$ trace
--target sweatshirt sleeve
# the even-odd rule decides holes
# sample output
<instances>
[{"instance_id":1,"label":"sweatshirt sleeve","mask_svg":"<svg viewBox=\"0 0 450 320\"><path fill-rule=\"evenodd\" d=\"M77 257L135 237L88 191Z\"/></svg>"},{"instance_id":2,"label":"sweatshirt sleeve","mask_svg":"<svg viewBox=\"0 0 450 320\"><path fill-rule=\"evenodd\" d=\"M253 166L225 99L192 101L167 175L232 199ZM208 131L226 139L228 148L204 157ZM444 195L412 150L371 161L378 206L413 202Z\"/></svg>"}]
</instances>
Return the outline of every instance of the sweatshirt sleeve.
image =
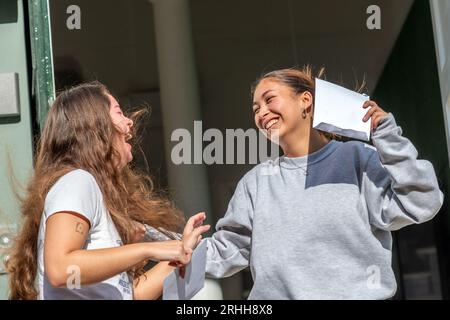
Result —
<instances>
[{"instance_id":1,"label":"sweatshirt sleeve","mask_svg":"<svg viewBox=\"0 0 450 320\"><path fill-rule=\"evenodd\" d=\"M383 120L372 135L373 144L378 152L373 152L368 161L364 171L362 187L362 194L367 206L370 221L373 226L386 231L394 231L411 224L419 224L431 220L439 211L443 202L443 194L439 188L437 178L433 166L429 161L417 159L418 153L416 149L408 139L402 136L402 129L396 123L393 116L390 112L388 117Z\"/></svg>"},{"instance_id":2,"label":"sweatshirt sleeve","mask_svg":"<svg viewBox=\"0 0 450 320\"><path fill-rule=\"evenodd\" d=\"M207 254L206 275L215 278L228 277L246 268L249 264L249 260L252 230L253 208L247 188L243 179L238 184L234 194L229 203L227 211L224 217L217 222L216 231L211 238L206 238L207 244Z\"/></svg>"}]
</instances>

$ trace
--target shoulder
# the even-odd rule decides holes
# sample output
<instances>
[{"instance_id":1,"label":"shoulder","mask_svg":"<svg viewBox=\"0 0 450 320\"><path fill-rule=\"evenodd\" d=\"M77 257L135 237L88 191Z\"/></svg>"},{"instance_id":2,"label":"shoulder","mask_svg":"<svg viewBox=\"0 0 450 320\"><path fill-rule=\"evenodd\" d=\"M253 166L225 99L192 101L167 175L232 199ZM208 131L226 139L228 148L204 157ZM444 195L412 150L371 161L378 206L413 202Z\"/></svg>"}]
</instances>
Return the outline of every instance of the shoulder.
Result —
<instances>
[{"instance_id":1,"label":"shoulder","mask_svg":"<svg viewBox=\"0 0 450 320\"><path fill-rule=\"evenodd\" d=\"M49 191L45 198L44 211L45 217L46 219L55 213L60 212L75 212L80 214L87 218L92 226L96 225L98 221L97 217L102 204L102 194L93 175L84 170L76 169L65 174L59 178Z\"/></svg>"},{"instance_id":2,"label":"shoulder","mask_svg":"<svg viewBox=\"0 0 450 320\"><path fill-rule=\"evenodd\" d=\"M377 149L373 146L367 143L359 141L348 141L346 142L339 142L339 146L336 150L336 157L343 157L348 159L350 157L360 160L364 162L368 161L373 155L377 153Z\"/></svg>"},{"instance_id":3,"label":"shoulder","mask_svg":"<svg viewBox=\"0 0 450 320\"><path fill-rule=\"evenodd\" d=\"M74 170L69 172L60 178L63 179L70 179L68 180L79 179L85 181L95 182L95 179L93 175L87 171L82 169L76 169Z\"/></svg>"},{"instance_id":4,"label":"shoulder","mask_svg":"<svg viewBox=\"0 0 450 320\"><path fill-rule=\"evenodd\" d=\"M262 168L264 168L268 162L264 162L255 166L244 174L238 181L235 188L235 193L245 192L246 193L252 193L252 191L257 189L258 177L261 173Z\"/></svg>"},{"instance_id":5,"label":"shoulder","mask_svg":"<svg viewBox=\"0 0 450 320\"><path fill-rule=\"evenodd\" d=\"M279 163L279 159L278 158L274 160L268 160L261 163L255 166L250 170L241 178L240 183L247 184L245 185L251 184L257 181L257 177L260 176L268 175L268 171L272 168L277 167L275 166Z\"/></svg>"},{"instance_id":6,"label":"shoulder","mask_svg":"<svg viewBox=\"0 0 450 320\"><path fill-rule=\"evenodd\" d=\"M76 169L65 174L59 178L49 191L48 197L63 192L73 195L77 193L92 194L98 193L100 190L96 181L92 174L85 170L80 169Z\"/></svg>"}]
</instances>

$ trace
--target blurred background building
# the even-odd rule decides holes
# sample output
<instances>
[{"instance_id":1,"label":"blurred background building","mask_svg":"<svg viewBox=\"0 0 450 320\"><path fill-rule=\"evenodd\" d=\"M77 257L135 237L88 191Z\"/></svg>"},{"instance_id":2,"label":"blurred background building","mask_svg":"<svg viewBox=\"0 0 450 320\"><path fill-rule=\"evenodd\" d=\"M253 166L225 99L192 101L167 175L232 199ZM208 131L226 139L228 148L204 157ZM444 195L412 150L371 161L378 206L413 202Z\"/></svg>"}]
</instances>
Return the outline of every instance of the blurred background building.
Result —
<instances>
[{"instance_id":1,"label":"blurred background building","mask_svg":"<svg viewBox=\"0 0 450 320\"><path fill-rule=\"evenodd\" d=\"M136 158L140 167L151 172L159 186L170 190L178 204L188 216L205 209L213 225L224 213L237 183L251 165L174 165L170 160L170 133L177 128L193 129L193 121L202 120L204 130L215 128L221 130L254 127L249 86L262 72L309 63L317 67L326 66L328 80L353 88L365 78L367 85L367 93L387 111L393 112L405 135L412 140L422 157L433 161L446 200L437 218L427 224L410 227L395 233L393 263L399 286L395 299L445 299L449 297L450 247L450 215L447 200L449 196L450 88L450 0L350 0L344 1L260 0L0 0L0 129L0 255L2 260L20 221L18 203L14 194L15 186L24 185L32 171L34 146L52 100L59 90L84 81L99 80L108 86L127 111L142 105L151 106L152 115L144 130L142 154ZM245 299L252 285L251 273L246 270L220 282L224 299ZM367 22L371 15L366 9L377 4L381 14L381 29L368 29ZM0 261L0 298L7 299L7 276Z\"/></svg>"}]
</instances>

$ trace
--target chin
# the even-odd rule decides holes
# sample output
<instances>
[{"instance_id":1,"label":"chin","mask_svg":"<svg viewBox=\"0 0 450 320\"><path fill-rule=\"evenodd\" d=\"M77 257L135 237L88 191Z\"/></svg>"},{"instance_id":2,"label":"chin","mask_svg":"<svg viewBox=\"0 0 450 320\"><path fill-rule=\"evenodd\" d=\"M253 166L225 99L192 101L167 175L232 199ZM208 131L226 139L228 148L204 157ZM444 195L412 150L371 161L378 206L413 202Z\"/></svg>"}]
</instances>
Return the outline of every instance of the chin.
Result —
<instances>
[{"instance_id":1,"label":"chin","mask_svg":"<svg viewBox=\"0 0 450 320\"><path fill-rule=\"evenodd\" d=\"M133 158L134 157L130 154L131 155L128 155L127 159L127 163L128 163L132 162Z\"/></svg>"},{"instance_id":2,"label":"chin","mask_svg":"<svg viewBox=\"0 0 450 320\"><path fill-rule=\"evenodd\" d=\"M122 158L121 162L121 166L122 168L125 167L132 162L133 158L134 157L130 154L123 154L121 160Z\"/></svg>"},{"instance_id":3,"label":"chin","mask_svg":"<svg viewBox=\"0 0 450 320\"><path fill-rule=\"evenodd\" d=\"M280 140L281 140L283 136L283 132L280 131L282 130L277 129L272 131L267 135L266 136L269 140L278 145L280 145Z\"/></svg>"}]
</instances>

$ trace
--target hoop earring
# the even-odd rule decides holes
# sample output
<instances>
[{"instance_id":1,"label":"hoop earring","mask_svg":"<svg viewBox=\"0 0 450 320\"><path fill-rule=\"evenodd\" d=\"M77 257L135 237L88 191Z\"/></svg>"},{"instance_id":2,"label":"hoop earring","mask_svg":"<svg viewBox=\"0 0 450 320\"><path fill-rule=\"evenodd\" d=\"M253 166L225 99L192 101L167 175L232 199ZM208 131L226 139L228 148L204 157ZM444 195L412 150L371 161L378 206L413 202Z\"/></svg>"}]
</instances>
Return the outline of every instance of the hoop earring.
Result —
<instances>
[{"instance_id":1,"label":"hoop earring","mask_svg":"<svg viewBox=\"0 0 450 320\"><path fill-rule=\"evenodd\" d=\"M303 109L302 116L303 119L306 119L307 116L306 109Z\"/></svg>"}]
</instances>

